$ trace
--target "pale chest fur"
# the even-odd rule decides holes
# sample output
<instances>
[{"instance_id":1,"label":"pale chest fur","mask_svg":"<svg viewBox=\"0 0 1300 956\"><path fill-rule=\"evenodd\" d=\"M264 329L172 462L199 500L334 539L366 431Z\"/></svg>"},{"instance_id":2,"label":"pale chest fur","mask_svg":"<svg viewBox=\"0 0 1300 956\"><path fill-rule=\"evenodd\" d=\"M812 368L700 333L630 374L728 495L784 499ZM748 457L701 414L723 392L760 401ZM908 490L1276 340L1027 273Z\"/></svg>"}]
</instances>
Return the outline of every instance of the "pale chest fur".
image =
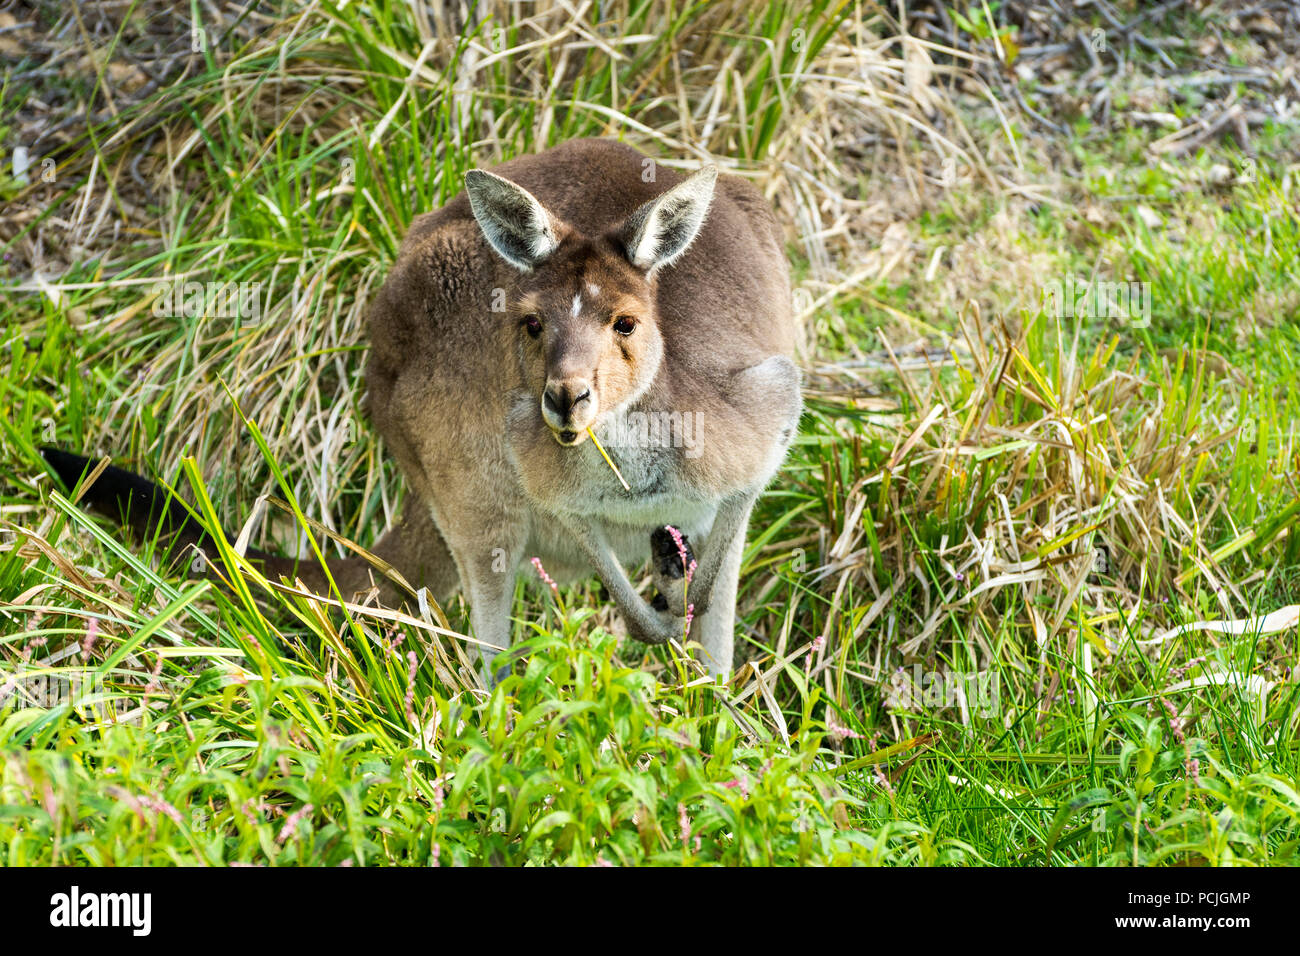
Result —
<instances>
[{"instance_id":1,"label":"pale chest fur","mask_svg":"<svg viewBox=\"0 0 1300 956\"><path fill-rule=\"evenodd\" d=\"M520 484L531 505L530 553L557 563L560 573L569 559L582 564L579 548L561 528L560 516L578 517L587 524L599 526L622 561L631 564L644 560L649 554L649 534L653 529L671 524L696 539L703 538L712 526L718 505L717 497L691 485L683 463L691 455L698 436L678 419L648 425L640 413L608 417L596 434L631 489L626 491L591 440L574 447L560 447L533 424L534 399L522 393L517 399L508 430L512 458Z\"/></svg>"}]
</instances>

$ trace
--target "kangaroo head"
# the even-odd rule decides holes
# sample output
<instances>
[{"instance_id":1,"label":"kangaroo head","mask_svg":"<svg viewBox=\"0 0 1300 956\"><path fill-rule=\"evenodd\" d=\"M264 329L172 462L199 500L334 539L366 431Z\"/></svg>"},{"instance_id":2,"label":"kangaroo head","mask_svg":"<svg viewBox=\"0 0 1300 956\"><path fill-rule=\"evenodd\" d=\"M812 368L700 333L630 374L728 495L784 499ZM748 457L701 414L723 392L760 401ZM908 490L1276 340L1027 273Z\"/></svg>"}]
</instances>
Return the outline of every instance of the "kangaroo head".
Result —
<instances>
[{"instance_id":1,"label":"kangaroo head","mask_svg":"<svg viewBox=\"0 0 1300 956\"><path fill-rule=\"evenodd\" d=\"M656 308L655 275L685 252L701 228L711 201L718 170L707 167L636 210L625 220L599 235L584 235L546 209L530 192L504 178L482 170L469 170L464 181L472 211L487 243L517 271L506 293L508 318L517 328L520 359L526 382L534 389L544 421L560 445L578 445L603 415L637 400L650 386L658 372L664 349Z\"/></svg>"}]
</instances>

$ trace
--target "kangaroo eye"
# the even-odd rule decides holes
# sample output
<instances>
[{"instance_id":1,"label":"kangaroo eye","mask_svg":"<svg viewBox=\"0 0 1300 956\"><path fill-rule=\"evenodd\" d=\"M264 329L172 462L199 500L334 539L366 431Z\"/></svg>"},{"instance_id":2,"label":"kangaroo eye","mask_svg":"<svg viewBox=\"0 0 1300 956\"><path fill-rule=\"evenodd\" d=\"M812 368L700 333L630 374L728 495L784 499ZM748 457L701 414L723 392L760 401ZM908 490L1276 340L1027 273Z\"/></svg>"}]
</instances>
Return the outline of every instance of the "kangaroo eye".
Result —
<instances>
[{"instance_id":1,"label":"kangaroo eye","mask_svg":"<svg viewBox=\"0 0 1300 956\"><path fill-rule=\"evenodd\" d=\"M628 316L620 316L615 319L613 326L614 330L620 334L626 336L632 334L635 328L636 324L635 320Z\"/></svg>"},{"instance_id":2,"label":"kangaroo eye","mask_svg":"<svg viewBox=\"0 0 1300 956\"><path fill-rule=\"evenodd\" d=\"M524 328L530 336L535 339L540 335L542 328L540 320L536 314L530 314L524 317L523 322Z\"/></svg>"}]
</instances>

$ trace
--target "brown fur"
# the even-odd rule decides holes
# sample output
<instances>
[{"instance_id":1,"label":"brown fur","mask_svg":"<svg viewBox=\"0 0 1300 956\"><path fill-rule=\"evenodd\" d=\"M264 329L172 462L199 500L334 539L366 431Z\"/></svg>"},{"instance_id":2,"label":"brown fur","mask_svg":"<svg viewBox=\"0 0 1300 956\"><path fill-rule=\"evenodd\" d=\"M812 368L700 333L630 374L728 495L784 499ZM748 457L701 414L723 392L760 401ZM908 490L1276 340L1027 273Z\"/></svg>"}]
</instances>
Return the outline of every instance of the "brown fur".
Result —
<instances>
[{"instance_id":1,"label":"brown fur","mask_svg":"<svg viewBox=\"0 0 1300 956\"><path fill-rule=\"evenodd\" d=\"M778 227L761 195L742 178L719 177L703 227L681 258L649 276L627 261L625 224L638 209L687 178L660 165L654 182L643 182L641 153L608 140L578 140L503 164L493 172L530 192L553 217L558 247L531 271L520 271L491 249L463 192L439 210L416 218L369 313L368 411L411 486L406 519L376 546L376 551L441 600L459 584L472 602L472 625L495 647L508 640L514 571L536 554L556 577L599 573L640 638L660 641L681 630L681 612L654 612L630 590L620 564L639 537L648 555L650 534L660 523L689 521L672 513L674 500L702 510L692 540L704 540L698 582L690 590L699 616L713 596L731 602L715 635L703 635L715 672L730 668L736 573L750 506L779 463L792 436L800 410L788 274ZM705 452L693 458L679 448L657 449L645 460L632 494L625 493L603 465L594 470L592 444L561 445L542 416L542 392L586 377L594 381L601 415L642 389L635 409L697 413ZM541 316L542 333L533 341L521 323L530 313ZM609 324L622 315L636 321L632 335L613 333ZM652 379L644 375L657 350L662 354Z\"/></svg>"},{"instance_id":2,"label":"brown fur","mask_svg":"<svg viewBox=\"0 0 1300 956\"><path fill-rule=\"evenodd\" d=\"M689 177L660 166L647 183L645 157L627 146L604 140L579 140L466 177L467 190L436 212L417 217L369 311L368 411L410 485L404 517L372 549L416 587L425 587L440 601L461 588L470 602L472 636L490 647L508 647L515 578L536 556L558 581L598 574L635 636L654 643L682 637L687 603L695 605L691 632L712 672L724 673L731 665L737 579L751 505L777 469L794 434L801 409L788 275L780 233L762 196L744 180L705 169ZM124 514L135 529L203 546L206 532L156 485L120 469L107 470L86 497L99 508ZM346 598L380 580L382 602L396 604L405 596L358 558L330 562L330 573ZM650 558L652 533L657 540L652 568L667 609L658 611L633 590L623 566ZM269 575L296 575L322 593L328 584L317 566L249 550ZM672 524L688 535L700 564L688 588L663 526ZM84 457L46 448L51 467L71 486L90 465ZM625 491L584 432L592 426L632 487Z\"/></svg>"}]
</instances>

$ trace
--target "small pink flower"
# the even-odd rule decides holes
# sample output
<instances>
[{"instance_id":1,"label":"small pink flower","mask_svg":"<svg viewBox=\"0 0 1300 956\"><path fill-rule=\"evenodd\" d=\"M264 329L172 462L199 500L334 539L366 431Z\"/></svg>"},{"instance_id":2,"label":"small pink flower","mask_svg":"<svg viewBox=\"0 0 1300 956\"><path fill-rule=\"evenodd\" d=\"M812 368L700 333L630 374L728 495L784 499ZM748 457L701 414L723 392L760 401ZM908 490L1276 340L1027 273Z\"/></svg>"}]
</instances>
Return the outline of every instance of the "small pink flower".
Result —
<instances>
[{"instance_id":1,"label":"small pink flower","mask_svg":"<svg viewBox=\"0 0 1300 956\"><path fill-rule=\"evenodd\" d=\"M845 739L863 739L864 735L856 732L839 722L833 713L827 712L826 724L828 734L836 743Z\"/></svg>"},{"instance_id":2,"label":"small pink flower","mask_svg":"<svg viewBox=\"0 0 1300 956\"><path fill-rule=\"evenodd\" d=\"M81 643L81 650L84 657L89 658L94 647L97 642L97 638L99 631L99 623L97 618L88 618L86 633Z\"/></svg>"},{"instance_id":3,"label":"small pink flower","mask_svg":"<svg viewBox=\"0 0 1300 956\"><path fill-rule=\"evenodd\" d=\"M723 786L730 789L738 789L743 799L748 800L750 795L750 791L747 778L743 776L739 778L725 783L724 782Z\"/></svg>"},{"instance_id":4,"label":"small pink flower","mask_svg":"<svg viewBox=\"0 0 1300 956\"><path fill-rule=\"evenodd\" d=\"M184 826L184 819L176 808L163 799L142 795L139 799L140 803L158 813L166 814L177 826Z\"/></svg>"},{"instance_id":5,"label":"small pink flower","mask_svg":"<svg viewBox=\"0 0 1300 956\"><path fill-rule=\"evenodd\" d=\"M1169 716L1171 729L1180 746L1185 744L1185 737L1183 727L1183 720L1179 715L1176 707L1171 702L1164 698L1159 698Z\"/></svg>"},{"instance_id":6,"label":"small pink flower","mask_svg":"<svg viewBox=\"0 0 1300 956\"><path fill-rule=\"evenodd\" d=\"M682 533L672 525L664 525L665 529L674 540L685 574L685 582L688 587L698 566L692 557L688 562L688 551Z\"/></svg>"},{"instance_id":7,"label":"small pink flower","mask_svg":"<svg viewBox=\"0 0 1300 956\"><path fill-rule=\"evenodd\" d=\"M558 597L558 587L556 583L548 574L545 570L539 557L534 557L530 559L542 581L549 586L553 593Z\"/></svg>"},{"instance_id":8,"label":"small pink flower","mask_svg":"<svg viewBox=\"0 0 1300 956\"><path fill-rule=\"evenodd\" d=\"M256 814L268 812L271 808L266 802L264 798L259 797L255 804L252 798L248 799L240 806L240 810L249 821L254 826L261 822Z\"/></svg>"},{"instance_id":9,"label":"small pink flower","mask_svg":"<svg viewBox=\"0 0 1300 956\"><path fill-rule=\"evenodd\" d=\"M164 659L159 656L150 674L150 678L143 692L147 695L160 692L162 688L160 681L161 672L163 667Z\"/></svg>"},{"instance_id":10,"label":"small pink flower","mask_svg":"<svg viewBox=\"0 0 1300 956\"><path fill-rule=\"evenodd\" d=\"M312 812L314 808L312 804L308 803L290 815L286 820L277 838L278 843L283 844L294 835L300 822Z\"/></svg>"},{"instance_id":11,"label":"small pink flower","mask_svg":"<svg viewBox=\"0 0 1300 956\"><path fill-rule=\"evenodd\" d=\"M1206 658L1202 656L1191 659L1180 666L1172 668L1170 672L1170 677L1175 680L1181 679L1188 670L1200 664L1205 662Z\"/></svg>"},{"instance_id":12,"label":"small pink flower","mask_svg":"<svg viewBox=\"0 0 1300 956\"><path fill-rule=\"evenodd\" d=\"M688 849L692 833L691 822L684 803L679 803L678 807L679 823L683 848Z\"/></svg>"},{"instance_id":13,"label":"small pink flower","mask_svg":"<svg viewBox=\"0 0 1300 956\"><path fill-rule=\"evenodd\" d=\"M413 651L408 651L408 686L405 697L405 713L413 728L417 723L413 705L415 689L415 679L417 671L417 654Z\"/></svg>"},{"instance_id":14,"label":"small pink flower","mask_svg":"<svg viewBox=\"0 0 1300 956\"><path fill-rule=\"evenodd\" d=\"M141 803L136 797L123 788L116 785L109 785L105 792L110 796L116 800L127 805L138 816L141 821L148 822L148 819L144 813Z\"/></svg>"},{"instance_id":15,"label":"small pink flower","mask_svg":"<svg viewBox=\"0 0 1300 956\"><path fill-rule=\"evenodd\" d=\"M894 791L892 786L880 763L872 764L873 773L877 782L884 791L892 795ZM879 749L879 733L871 737L867 745L870 750L874 751Z\"/></svg>"}]
</instances>

